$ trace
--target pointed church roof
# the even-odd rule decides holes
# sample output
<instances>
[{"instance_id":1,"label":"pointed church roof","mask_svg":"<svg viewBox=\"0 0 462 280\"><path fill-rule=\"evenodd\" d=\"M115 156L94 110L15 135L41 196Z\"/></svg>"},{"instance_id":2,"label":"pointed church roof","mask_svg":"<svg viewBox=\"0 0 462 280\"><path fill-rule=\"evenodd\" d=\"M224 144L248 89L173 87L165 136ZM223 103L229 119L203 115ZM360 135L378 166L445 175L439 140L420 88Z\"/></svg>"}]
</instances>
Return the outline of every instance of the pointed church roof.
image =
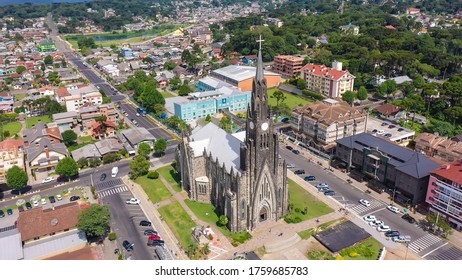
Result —
<instances>
[{"instance_id":1,"label":"pointed church roof","mask_svg":"<svg viewBox=\"0 0 462 280\"><path fill-rule=\"evenodd\" d=\"M261 35L260 34L260 39L256 41L259 42L259 48L257 61L256 78L257 81L260 81L264 79L263 65L262 60L261 47L261 43L264 41L261 39Z\"/></svg>"},{"instance_id":2,"label":"pointed church roof","mask_svg":"<svg viewBox=\"0 0 462 280\"><path fill-rule=\"evenodd\" d=\"M242 142L242 133L230 134L213 123L211 122L203 127L199 127L193 130L189 138L190 139L189 146L193 149L195 158L203 155L204 150L214 158L218 159L220 165L224 165L227 172L231 172L231 168L236 173L240 173L240 147Z\"/></svg>"}]
</instances>

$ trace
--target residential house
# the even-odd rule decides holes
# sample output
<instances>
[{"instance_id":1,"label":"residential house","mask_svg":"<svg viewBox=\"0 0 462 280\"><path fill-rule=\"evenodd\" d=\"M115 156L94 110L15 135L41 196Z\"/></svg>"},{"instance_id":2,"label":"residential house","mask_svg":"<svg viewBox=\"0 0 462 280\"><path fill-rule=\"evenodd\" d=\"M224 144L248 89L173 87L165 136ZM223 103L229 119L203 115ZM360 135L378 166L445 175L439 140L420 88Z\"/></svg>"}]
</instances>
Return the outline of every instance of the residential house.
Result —
<instances>
[{"instance_id":1,"label":"residential house","mask_svg":"<svg viewBox=\"0 0 462 280\"><path fill-rule=\"evenodd\" d=\"M257 59L257 55L246 55L248 56L243 56L242 58L242 62L246 64L253 64L255 63Z\"/></svg>"},{"instance_id":2,"label":"residential house","mask_svg":"<svg viewBox=\"0 0 462 280\"><path fill-rule=\"evenodd\" d=\"M120 72L118 68L118 64L110 60L108 60L104 59L97 62L97 67L101 69L104 73L112 77L114 77L119 76Z\"/></svg>"},{"instance_id":3,"label":"residential house","mask_svg":"<svg viewBox=\"0 0 462 280\"><path fill-rule=\"evenodd\" d=\"M431 172L427 190L426 201L430 206L429 211L435 213L439 213L441 219L445 219L452 227L458 230L462 230L462 161L459 160L454 162L449 165L443 166Z\"/></svg>"},{"instance_id":4,"label":"residential house","mask_svg":"<svg viewBox=\"0 0 462 280\"><path fill-rule=\"evenodd\" d=\"M453 140L446 137L442 137L436 134L426 133L421 133L415 140L415 150L423 153L431 157L447 162L453 162L462 160L462 142L458 142Z\"/></svg>"},{"instance_id":5,"label":"residential house","mask_svg":"<svg viewBox=\"0 0 462 280\"><path fill-rule=\"evenodd\" d=\"M68 112L53 114L53 121L57 124L58 128L61 133L68 130L74 130L77 134L78 131L75 131L76 127L77 129L78 121L78 116L77 112L73 111L69 112Z\"/></svg>"},{"instance_id":6,"label":"residential house","mask_svg":"<svg viewBox=\"0 0 462 280\"><path fill-rule=\"evenodd\" d=\"M122 143L117 139L111 138L107 138L109 139L104 139L95 143L95 145L98 150L102 156L112 153L118 153L124 149L124 147Z\"/></svg>"},{"instance_id":7,"label":"residential house","mask_svg":"<svg viewBox=\"0 0 462 280\"><path fill-rule=\"evenodd\" d=\"M388 103L387 103L374 108L374 110L378 112L380 117L387 120L391 121L398 122L403 119L406 119L406 114L405 110L404 110L398 106Z\"/></svg>"},{"instance_id":8,"label":"residential house","mask_svg":"<svg viewBox=\"0 0 462 280\"><path fill-rule=\"evenodd\" d=\"M300 72L300 71L303 66L303 60L305 60L301 57L294 56L288 55L279 55L274 58L274 63L272 67L273 72L281 74L282 78L288 79L289 78Z\"/></svg>"},{"instance_id":9,"label":"residential house","mask_svg":"<svg viewBox=\"0 0 462 280\"><path fill-rule=\"evenodd\" d=\"M406 8L406 15L415 16L420 14L420 9L411 7L412 8Z\"/></svg>"},{"instance_id":10,"label":"residential house","mask_svg":"<svg viewBox=\"0 0 462 280\"><path fill-rule=\"evenodd\" d=\"M330 97L331 98L341 98L346 91L352 91L355 77L346 70L342 70L342 62L334 61L332 64L332 68L327 67L324 65L308 64L301 68L301 76L307 83L307 89Z\"/></svg>"},{"instance_id":11,"label":"residential house","mask_svg":"<svg viewBox=\"0 0 462 280\"><path fill-rule=\"evenodd\" d=\"M80 109L80 116L82 128L82 134L84 135L91 136L96 139L100 139L101 126L97 125L94 125L98 123L96 120L97 117L106 117L106 121L108 126L107 134L108 132L111 137L115 136L115 129L118 123L118 115L116 110L113 105L109 104L104 104L97 106L92 106L84 107Z\"/></svg>"},{"instance_id":12,"label":"residential house","mask_svg":"<svg viewBox=\"0 0 462 280\"><path fill-rule=\"evenodd\" d=\"M35 172L48 172L54 170L60 160L61 160L68 156L68 152L66 147L64 144L48 138L42 138L30 143L28 147L25 148L26 156L26 162L28 167L31 171L31 174L35 176Z\"/></svg>"},{"instance_id":13,"label":"residential house","mask_svg":"<svg viewBox=\"0 0 462 280\"><path fill-rule=\"evenodd\" d=\"M340 30L341 30L343 34L348 35L359 35L359 26L355 25L354 25L351 23L349 23L349 24L341 26L340 25Z\"/></svg>"},{"instance_id":14,"label":"residential house","mask_svg":"<svg viewBox=\"0 0 462 280\"><path fill-rule=\"evenodd\" d=\"M371 187L382 190L386 190L393 194L396 201L408 207L417 205L425 201L426 192L429 180L430 172L440 167L440 163L433 160L420 153L401 146L395 143L380 137L377 137L367 133L362 133L337 140L337 144L335 158L348 169L361 174L372 179L369 183Z\"/></svg>"},{"instance_id":15,"label":"residential house","mask_svg":"<svg viewBox=\"0 0 462 280\"><path fill-rule=\"evenodd\" d=\"M24 146L27 147L37 141L46 138L55 142L56 143L60 143L62 139L61 136L59 129L56 127L48 127L48 125L41 122L39 122L31 128L30 129L26 129L23 135Z\"/></svg>"},{"instance_id":16,"label":"residential house","mask_svg":"<svg viewBox=\"0 0 462 280\"><path fill-rule=\"evenodd\" d=\"M322 151L329 151L334 148L337 140L354 135L366 132L367 114L361 109L352 107L345 102L341 102L330 99L307 104L304 106L294 108L290 121L291 127L296 139L307 146L314 147Z\"/></svg>"},{"instance_id":17,"label":"residential house","mask_svg":"<svg viewBox=\"0 0 462 280\"><path fill-rule=\"evenodd\" d=\"M269 24L273 25L277 27L282 27L284 23L283 22L283 21L277 18L268 18L267 17L266 22Z\"/></svg>"},{"instance_id":18,"label":"residential house","mask_svg":"<svg viewBox=\"0 0 462 280\"><path fill-rule=\"evenodd\" d=\"M40 96L54 96L55 93L53 87L49 86L44 86L40 88L39 91Z\"/></svg>"},{"instance_id":19,"label":"residential house","mask_svg":"<svg viewBox=\"0 0 462 280\"><path fill-rule=\"evenodd\" d=\"M11 112L13 111L14 103L14 97L8 92L0 92L0 112L6 113Z\"/></svg>"},{"instance_id":20,"label":"residential house","mask_svg":"<svg viewBox=\"0 0 462 280\"><path fill-rule=\"evenodd\" d=\"M102 104L102 95L96 87L92 85L86 85L75 89L71 89L67 91L72 95L63 98L64 99L66 106L68 112L75 111L79 112L80 108L85 106L100 105Z\"/></svg>"},{"instance_id":21,"label":"residential house","mask_svg":"<svg viewBox=\"0 0 462 280\"><path fill-rule=\"evenodd\" d=\"M96 159L100 159L103 157L102 156L95 144L88 144L76 150L73 150L71 154L75 161L77 161L83 158L87 160Z\"/></svg>"},{"instance_id":22,"label":"residential house","mask_svg":"<svg viewBox=\"0 0 462 280\"><path fill-rule=\"evenodd\" d=\"M0 143L0 182L6 182L6 174L8 170L14 166L18 166L20 168L24 170L25 169L24 162L24 154L23 150L24 144L23 140L17 139L6 139Z\"/></svg>"},{"instance_id":23,"label":"residential house","mask_svg":"<svg viewBox=\"0 0 462 280\"><path fill-rule=\"evenodd\" d=\"M67 88L65 87L61 87L63 88L58 88L56 92L56 99L61 105L65 105L65 98L71 96Z\"/></svg>"},{"instance_id":24,"label":"residential house","mask_svg":"<svg viewBox=\"0 0 462 280\"><path fill-rule=\"evenodd\" d=\"M146 143L150 145L153 150L154 146L154 142L157 140L156 139L146 128L142 127L136 127L132 128L120 131L119 138L122 143L127 150L128 151L133 150L137 150L139 146L139 144L144 143Z\"/></svg>"},{"instance_id":25,"label":"residential house","mask_svg":"<svg viewBox=\"0 0 462 280\"><path fill-rule=\"evenodd\" d=\"M115 137L116 135L116 131L117 125L114 123L109 121L106 121L102 122L96 122L92 125L91 134L92 138L95 139L104 139L110 137Z\"/></svg>"}]
</instances>

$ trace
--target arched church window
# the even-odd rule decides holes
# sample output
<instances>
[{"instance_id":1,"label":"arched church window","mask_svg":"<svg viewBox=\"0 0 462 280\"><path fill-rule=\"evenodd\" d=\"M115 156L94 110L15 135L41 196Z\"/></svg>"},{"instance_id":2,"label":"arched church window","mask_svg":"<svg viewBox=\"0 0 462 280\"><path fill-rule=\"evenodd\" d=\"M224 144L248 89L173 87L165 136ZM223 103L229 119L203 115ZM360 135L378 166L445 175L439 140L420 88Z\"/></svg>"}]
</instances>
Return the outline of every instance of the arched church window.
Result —
<instances>
[{"instance_id":1,"label":"arched church window","mask_svg":"<svg viewBox=\"0 0 462 280\"><path fill-rule=\"evenodd\" d=\"M245 218L246 206L246 205L244 198L241 202L241 219L244 219Z\"/></svg>"}]
</instances>

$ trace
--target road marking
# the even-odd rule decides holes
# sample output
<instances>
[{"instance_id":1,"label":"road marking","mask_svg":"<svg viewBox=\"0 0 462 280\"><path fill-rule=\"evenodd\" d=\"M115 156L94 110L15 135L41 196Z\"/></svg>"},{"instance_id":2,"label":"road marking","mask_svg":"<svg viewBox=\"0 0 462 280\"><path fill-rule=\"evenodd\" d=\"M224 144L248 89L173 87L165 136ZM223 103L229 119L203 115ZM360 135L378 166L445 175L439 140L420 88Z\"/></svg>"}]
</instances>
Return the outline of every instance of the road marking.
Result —
<instances>
[{"instance_id":1,"label":"road marking","mask_svg":"<svg viewBox=\"0 0 462 280\"><path fill-rule=\"evenodd\" d=\"M428 255L439 249L444 246L448 244L448 242L447 242L443 244L433 250L426 254L421 257L424 258Z\"/></svg>"},{"instance_id":2,"label":"road marking","mask_svg":"<svg viewBox=\"0 0 462 280\"><path fill-rule=\"evenodd\" d=\"M367 214L365 215L370 215L383 210L387 208L380 208L382 209L378 209Z\"/></svg>"}]
</instances>

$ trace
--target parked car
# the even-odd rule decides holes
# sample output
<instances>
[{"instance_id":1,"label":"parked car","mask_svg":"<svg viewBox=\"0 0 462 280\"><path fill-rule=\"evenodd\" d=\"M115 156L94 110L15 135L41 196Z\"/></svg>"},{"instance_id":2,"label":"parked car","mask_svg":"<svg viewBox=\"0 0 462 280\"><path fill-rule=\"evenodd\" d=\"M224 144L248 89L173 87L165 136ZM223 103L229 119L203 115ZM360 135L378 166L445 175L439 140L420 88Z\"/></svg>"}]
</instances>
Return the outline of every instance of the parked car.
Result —
<instances>
[{"instance_id":1,"label":"parked car","mask_svg":"<svg viewBox=\"0 0 462 280\"><path fill-rule=\"evenodd\" d=\"M372 130L372 133L377 133L377 131L379 130L376 129Z\"/></svg>"},{"instance_id":2,"label":"parked car","mask_svg":"<svg viewBox=\"0 0 462 280\"><path fill-rule=\"evenodd\" d=\"M308 175L310 176L307 176L303 179L306 181L315 181L316 179L317 178L313 175Z\"/></svg>"},{"instance_id":3,"label":"parked car","mask_svg":"<svg viewBox=\"0 0 462 280\"><path fill-rule=\"evenodd\" d=\"M377 228L377 231L382 232L386 232L391 230L389 226L385 225L381 224L383 225L379 225Z\"/></svg>"},{"instance_id":4,"label":"parked car","mask_svg":"<svg viewBox=\"0 0 462 280\"><path fill-rule=\"evenodd\" d=\"M54 196L49 196L50 203L55 203L56 201Z\"/></svg>"},{"instance_id":5,"label":"parked car","mask_svg":"<svg viewBox=\"0 0 462 280\"><path fill-rule=\"evenodd\" d=\"M294 163L288 163L287 166L287 168L295 168L296 167Z\"/></svg>"},{"instance_id":6,"label":"parked car","mask_svg":"<svg viewBox=\"0 0 462 280\"><path fill-rule=\"evenodd\" d=\"M62 197L59 193L57 196L56 194L56 198L58 201L62 200Z\"/></svg>"},{"instance_id":7,"label":"parked car","mask_svg":"<svg viewBox=\"0 0 462 280\"><path fill-rule=\"evenodd\" d=\"M386 132L383 130L379 130L375 133L378 135L382 135Z\"/></svg>"},{"instance_id":8,"label":"parked car","mask_svg":"<svg viewBox=\"0 0 462 280\"><path fill-rule=\"evenodd\" d=\"M369 225L373 227L378 227L376 226L384 225L384 222L379 220L374 220L376 221L369 222Z\"/></svg>"},{"instance_id":9,"label":"parked car","mask_svg":"<svg viewBox=\"0 0 462 280\"><path fill-rule=\"evenodd\" d=\"M80 199L80 196L71 196L70 199L70 201L76 201Z\"/></svg>"},{"instance_id":10,"label":"parked car","mask_svg":"<svg viewBox=\"0 0 462 280\"><path fill-rule=\"evenodd\" d=\"M134 244L129 242L128 240L124 240L122 245L123 245L124 248L129 252L133 250L134 246Z\"/></svg>"},{"instance_id":11,"label":"parked car","mask_svg":"<svg viewBox=\"0 0 462 280\"><path fill-rule=\"evenodd\" d=\"M34 207L38 207L39 206L39 202L37 200L33 200L32 203Z\"/></svg>"},{"instance_id":12,"label":"parked car","mask_svg":"<svg viewBox=\"0 0 462 280\"><path fill-rule=\"evenodd\" d=\"M300 153L300 151L298 150L294 150L296 149L292 150L293 153L297 155L301 154Z\"/></svg>"},{"instance_id":13,"label":"parked car","mask_svg":"<svg viewBox=\"0 0 462 280\"><path fill-rule=\"evenodd\" d=\"M158 234L157 231L150 229L148 229L144 231L144 235L150 235L154 234L157 235Z\"/></svg>"},{"instance_id":14,"label":"parked car","mask_svg":"<svg viewBox=\"0 0 462 280\"><path fill-rule=\"evenodd\" d=\"M322 188L328 188L329 187L328 184L324 183L325 182L321 182L315 185L315 187L319 189Z\"/></svg>"},{"instance_id":15,"label":"parked car","mask_svg":"<svg viewBox=\"0 0 462 280\"><path fill-rule=\"evenodd\" d=\"M0 210L0 218L6 217L5 216L5 214L3 210Z\"/></svg>"},{"instance_id":16,"label":"parked car","mask_svg":"<svg viewBox=\"0 0 462 280\"><path fill-rule=\"evenodd\" d=\"M293 150L293 147L292 147L288 145L287 144L286 149L291 150Z\"/></svg>"},{"instance_id":17,"label":"parked car","mask_svg":"<svg viewBox=\"0 0 462 280\"><path fill-rule=\"evenodd\" d=\"M389 205L388 207L387 205L387 209L394 213L400 213L400 212L399 208L395 207L396 206Z\"/></svg>"},{"instance_id":18,"label":"parked car","mask_svg":"<svg viewBox=\"0 0 462 280\"><path fill-rule=\"evenodd\" d=\"M324 195L327 196L334 196L335 195L335 191L333 190L327 189L329 190L324 191Z\"/></svg>"},{"instance_id":19,"label":"parked car","mask_svg":"<svg viewBox=\"0 0 462 280\"><path fill-rule=\"evenodd\" d=\"M132 198L127 200L126 199L126 204L136 205L140 204L140 200L136 198Z\"/></svg>"},{"instance_id":20,"label":"parked car","mask_svg":"<svg viewBox=\"0 0 462 280\"><path fill-rule=\"evenodd\" d=\"M392 134L388 133L383 136L389 138L392 137Z\"/></svg>"},{"instance_id":21,"label":"parked car","mask_svg":"<svg viewBox=\"0 0 462 280\"><path fill-rule=\"evenodd\" d=\"M373 222L377 220L375 216L373 215L367 215L369 216L365 216L363 219L367 222Z\"/></svg>"},{"instance_id":22,"label":"parked car","mask_svg":"<svg viewBox=\"0 0 462 280\"><path fill-rule=\"evenodd\" d=\"M44 205L47 203L45 198L42 198L41 200L41 204Z\"/></svg>"},{"instance_id":23,"label":"parked car","mask_svg":"<svg viewBox=\"0 0 462 280\"><path fill-rule=\"evenodd\" d=\"M371 205L369 201L364 199L360 199L359 202L361 204L367 207L369 207Z\"/></svg>"},{"instance_id":24,"label":"parked car","mask_svg":"<svg viewBox=\"0 0 462 280\"><path fill-rule=\"evenodd\" d=\"M48 177L44 179L43 178L42 183L48 183L53 181L54 180L56 179L52 177Z\"/></svg>"},{"instance_id":25,"label":"parked car","mask_svg":"<svg viewBox=\"0 0 462 280\"><path fill-rule=\"evenodd\" d=\"M386 238L387 237L395 237L400 235L399 231L395 231L392 230L388 231L385 233Z\"/></svg>"},{"instance_id":26,"label":"parked car","mask_svg":"<svg viewBox=\"0 0 462 280\"><path fill-rule=\"evenodd\" d=\"M107 176L106 173L102 173L100 177L100 181L104 181L105 180Z\"/></svg>"},{"instance_id":27,"label":"parked car","mask_svg":"<svg viewBox=\"0 0 462 280\"><path fill-rule=\"evenodd\" d=\"M303 170L296 170L294 173L294 174L299 175L305 174L305 171Z\"/></svg>"},{"instance_id":28,"label":"parked car","mask_svg":"<svg viewBox=\"0 0 462 280\"><path fill-rule=\"evenodd\" d=\"M164 243L164 240L155 240L155 239L153 240L149 239L147 243L148 246L160 246L164 245L165 241Z\"/></svg>"},{"instance_id":29,"label":"parked car","mask_svg":"<svg viewBox=\"0 0 462 280\"><path fill-rule=\"evenodd\" d=\"M403 215L402 218L403 219L407 221L412 224L416 223L416 221L413 217L406 213L406 214Z\"/></svg>"},{"instance_id":30,"label":"parked car","mask_svg":"<svg viewBox=\"0 0 462 280\"><path fill-rule=\"evenodd\" d=\"M400 132L404 130L404 128L398 128L399 133Z\"/></svg>"},{"instance_id":31,"label":"parked car","mask_svg":"<svg viewBox=\"0 0 462 280\"><path fill-rule=\"evenodd\" d=\"M22 206L18 206L18 211L20 212L24 212L24 207Z\"/></svg>"},{"instance_id":32,"label":"parked car","mask_svg":"<svg viewBox=\"0 0 462 280\"><path fill-rule=\"evenodd\" d=\"M387 126L389 124L385 122L384 122L380 125L383 126Z\"/></svg>"},{"instance_id":33,"label":"parked car","mask_svg":"<svg viewBox=\"0 0 462 280\"><path fill-rule=\"evenodd\" d=\"M387 127L391 129L397 127L394 125L390 125Z\"/></svg>"},{"instance_id":34,"label":"parked car","mask_svg":"<svg viewBox=\"0 0 462 280\"><path fill-rule=\"evenodd\" d=\"M142 226L151 226L151 222L145 220L141 220L139 225Z\"/></svg>"},{"instance_id":35,"label":"parked car","mask_svg":"<svg viewBox=\"0 0 462 280\"><path fill-rule=\"evenodd\" d=\"M391 239L395 242L403 243L408 242L412 241L411 240L411 237L409 236L395 236Z\"/></svg>"},{"instance_id":36,"label":"parked car","mask_svg":"<svg viewBox=\"0 0 462 280\"><path fill-rule=\"evenodd\" d=\"M11 209L7 209L7 213L8 215L12 215L13 214L13 210ZM19 209L19 208L18 207L18 209Z\"/></svg>"}]
</instances>

